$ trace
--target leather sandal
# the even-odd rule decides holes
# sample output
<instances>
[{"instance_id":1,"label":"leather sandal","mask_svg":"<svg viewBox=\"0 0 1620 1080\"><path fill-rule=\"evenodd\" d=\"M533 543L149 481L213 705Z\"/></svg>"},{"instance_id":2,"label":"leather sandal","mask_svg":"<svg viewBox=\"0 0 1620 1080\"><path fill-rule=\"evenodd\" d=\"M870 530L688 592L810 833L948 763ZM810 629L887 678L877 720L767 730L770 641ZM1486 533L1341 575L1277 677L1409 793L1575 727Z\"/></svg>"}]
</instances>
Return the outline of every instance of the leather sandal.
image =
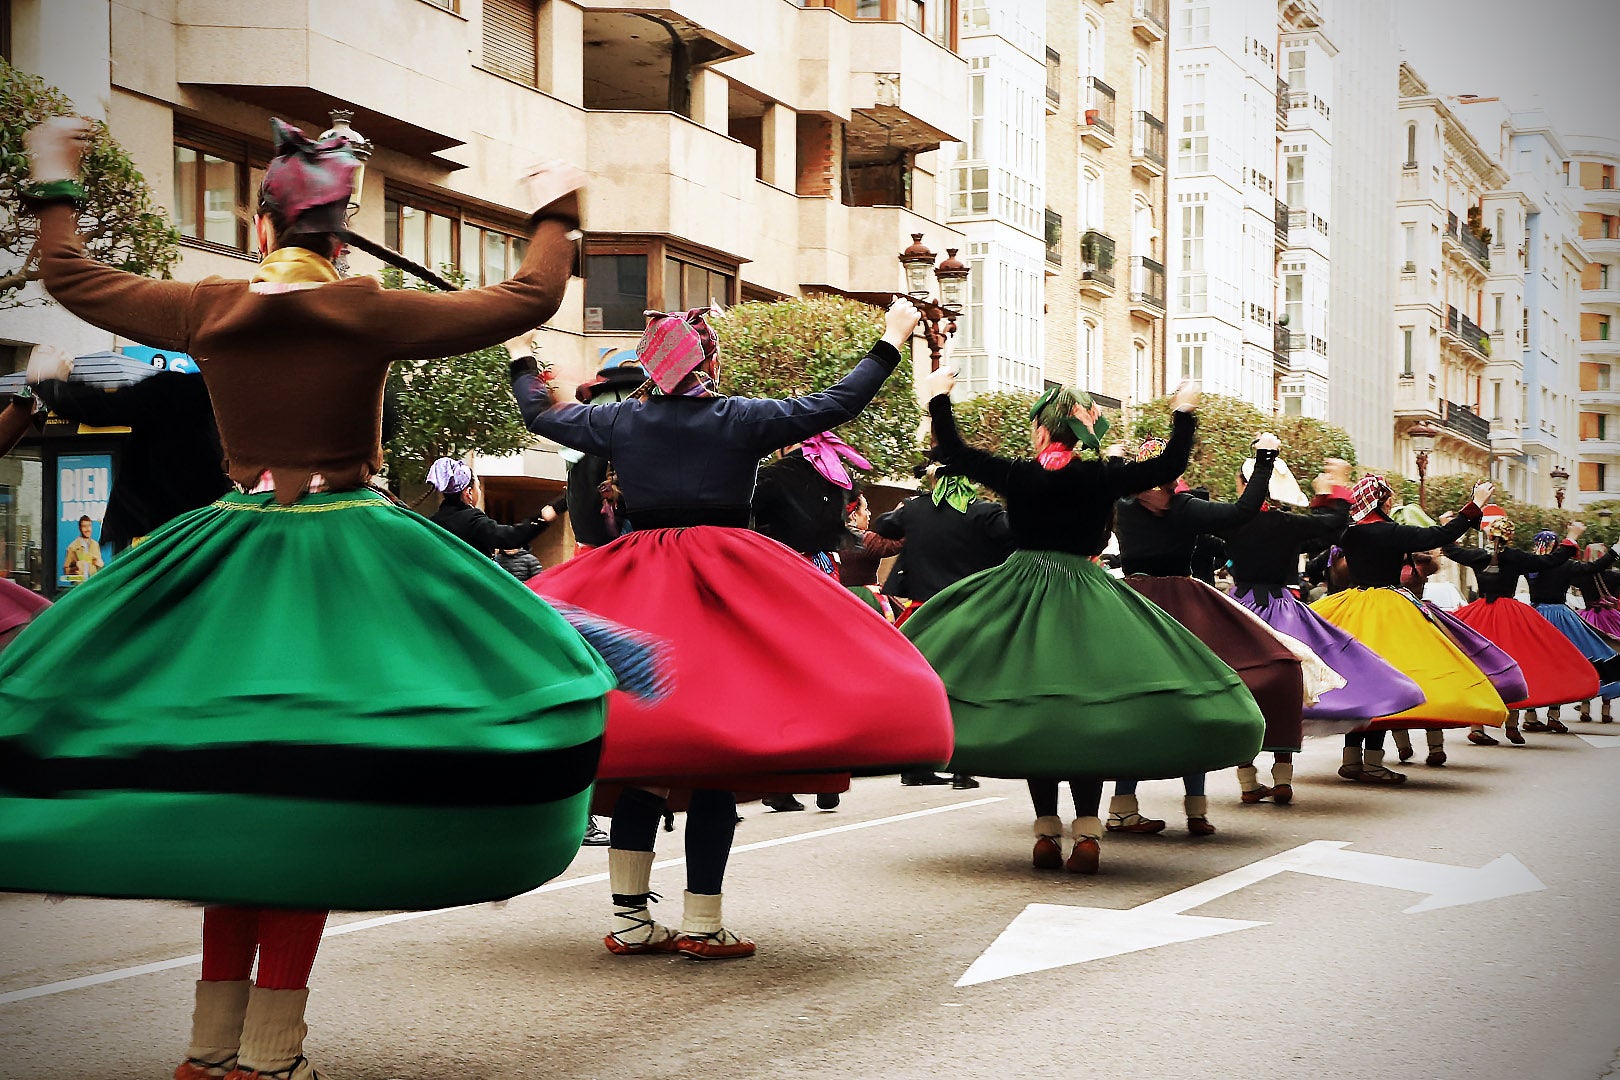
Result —
<instances>
[{"instance_id":1,"label":"leather sandal","mask_svg":"<svg viewBox=\"0 0 1620 1080\"><path fill-rule=\"evenodd\" d=\"M1545 733L1551 730L1547 724L1535 719L1531 719L1523 722L1520 726L1522 731L1537 733Z\"/></svg>"},{"instance_id":2,"label":"leather sandal","mask_svg":"<svg viewBox=\"0 0 1620 1080\"><path fill-rule=\"evenodd\" d=\"M1033 868L1041 870L1057 870L1063 868L1064 862L1060 837L1041 835L1036 838L1033 851Z\"/></svg>"},{"instance_id":3,"label":"leather sandal","mask_svg":"<svg viewBox=\"0 0 1620 1080\"><path fill-rule=\"evenodd\" d=\"M1474 745L1483 746L1493 746L1500 745L1498 741L1482 731L1474 730L1470 730L1467 736L1468 741Z\"/></svg>"},{"instance_id":4,"label":"leather sandal","mask_svg":"<svg viewBox=\"0 0 1620 1080\"><path fill-rule=\"evenodd\" d=\"M1245 804L1256 804L1274 796L1277 792L1277 788L1262 785L1254 789L1241 792L1241 801Z\"/></svg>"}]
</instances>

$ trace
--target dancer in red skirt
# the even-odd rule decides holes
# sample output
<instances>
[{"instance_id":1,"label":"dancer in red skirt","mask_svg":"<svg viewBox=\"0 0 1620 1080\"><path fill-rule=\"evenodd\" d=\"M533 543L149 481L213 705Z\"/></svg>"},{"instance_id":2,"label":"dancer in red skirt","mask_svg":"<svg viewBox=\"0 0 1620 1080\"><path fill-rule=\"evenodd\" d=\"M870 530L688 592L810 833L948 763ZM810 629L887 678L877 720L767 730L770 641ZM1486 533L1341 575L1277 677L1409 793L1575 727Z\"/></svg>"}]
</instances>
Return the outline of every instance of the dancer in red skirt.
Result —
<instances>
[{"instance_id":1,"label":"dancer in red skirt","mask_svg":"<svg viewBox=\"0 0 1620 1080\"><path fill-rule=\"evenodd\" d=\"M514 392L529 430L613 462L631 533L550 570L529 584L547 598L586 603L597 613L671 641L677 685L656 707L614 695L598 778L626 784L613 812L609 873L615 911L605 945L618 955L681 952L699 960L750 956L755 945L724 927L721 887L735 824L735 791L812 792L812 774L889 771L948 760L952 746L949 710L941 682L909 642L830 577L787 548L749 529L759 458L846 422L866 407L895 366L920 316L903 298L888 311L885 335L847 377L825 391L783 401L720 395L720 344L701 309L671 316L653 312L638 352L652 379L647 396L590 408L557 402L521 341L512 343ZM670 788L693 789L686 833L688 889L679 933L656 923L648 910L655 831ZM861 665L832 665L805 641L838 640L840 654L863 657ZM898 716L889 704L898 698L910 706Z\"/></svg>"},{"instance_id":2,"label":"dancer in red skirt","mask_svg":"<svg viewBox=\"0 0 1620 1080\"><path fill-rule=\"evenodd\" d=\"M1455 617L1499 646L1518 663L1528 686L1525 698L1509 701L1505 737L1514 744L1524 744L1517 713L1524 709L1532 721L1534 708L1589 700L1598 694L1600 685L1596 668L1568 638L1532 607L1514 598L1522 576L1555 570L1569 561L1578 551L1577 541L1586 528L1579 522L1571 522L1566 539L1547 554L1533 554L1512 546L1516 526L1504 515L1489 517L1480 528L1487 547L1446 545L1444 555L1474 571L1481 598L1455 612ZM1497 741L1477 725L1469 732L1469 740L1477 745L1497 745Z\"/></svg>"}]
</instances>

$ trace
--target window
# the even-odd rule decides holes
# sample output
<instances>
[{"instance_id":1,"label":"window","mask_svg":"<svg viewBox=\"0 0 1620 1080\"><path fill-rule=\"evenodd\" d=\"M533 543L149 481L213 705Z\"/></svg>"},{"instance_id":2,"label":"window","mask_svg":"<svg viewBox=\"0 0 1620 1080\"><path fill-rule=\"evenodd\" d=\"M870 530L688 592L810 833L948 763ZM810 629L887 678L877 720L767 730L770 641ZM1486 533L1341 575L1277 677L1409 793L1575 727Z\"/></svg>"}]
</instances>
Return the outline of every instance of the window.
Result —
<instances>
[{"instance_id":1,"label":"window","mask_svg":"<svg viewBox=\"0 0 1620 1080\"><path fill-rule=\"evenodd\" d=\"M1205 232L1206 207L1202 205L1182 206L1181 268L1185 271L1201 271L1205 269L1205 252L1204 248Z\"/></svg>"},{"instance_id":2,"label":"window","mask_svg":"<svg viewBox=\"0 0 1620 1080\"><path fill-rule=\"evenodd\" d=\"M1406 129L1406 150L1405 167L1414 169L1417 165L1417 127L1416 123L1409 123Z\"/></svg>"},{"instance_id":3,"label":"window","mask_svg":"<svg viewBox=\"0 0 1620 1080\"><path fill-rule=\"evenodd\" d=\"M1492 380L1492 419L1499 421L1502 419L1502 383L1498 380Z\"/></svg>"},{"instance_id":4,"label":"window","mask_svg":"<svg viewBox=\"0 0 1620 1080\"><path fill-rule=\"evenodd\" d=\"M1289 50L1288 57L1288 67L1287 82L1290 90L1298 91L1306 89L1306 65L1307 55L1305 49Z\"/></svg>"},{"instance_id":5,"label":"window","mask_svg":"<svg viewBox=\"0 0 1620 1080\"><path fill-rule=\"evenodd\" d=\"M989 213L990 194L989 185L990 170L985 167L960 167L953 170L952 217L958 217L985 214Z\"/></svg>"},{"instance_id":6,"label":"window","mask_svg":"<svg viewBox=\"0 0 1620 1080\"><path fill-rule=\"evenodd\" d=\"M1100 230L1103 223L1103 175L1094 168L1087 165L1082 177L1082 201L1081 206L1084 213L1083 223L1086 229Z\"/></svg>"},{"instance_id":7,"label":"window","mask_svg":"<svg viewBox=\"0 0 1620 1080\"><path fill-rule=\"evenodd\" d=\"M479 221L475 211L429 195L390 189L384 200L384 244L425 266L436 270L448 266L465 274L467 287L494 285L511 277L522 262L528 242L517 214L499 223L494 213Z\"/></svg>"},{"instance_id":8,"label":"window","mask_svg":"<svg viewBox=\"0 0 1620 1080\"><path fill-rule=\"evenodd\" d=\"M1404 257L1403 272L1412 273L1416 271L1416 225L1404 225L1403 230L1403 241Z\"/></svg>"},{"instance_id":9,"label":"window","mask_svg":"<svg viewBox=\"0 0 1620 1080\"><path fill-rule=\"evenodd\" d=\"M1207 312L1208 275L1204 273L1183 273L1177 275L1179 312L1183 314L1203 314Z\"/></svg>"},{"instance_id":10,"label":"window","mask_svg":"<svg viewBox=\"0 0 1620 1080\"><path fill-rule=\"evenodd\" d=\"M1179 379L1184 380L1203 380L1203 345L1181 345L1180 350L1180 372Z\"/></svg>"},{"instance_id":11,"label":"window","mask_svg":"<svg viewBox=\"0 0 1620 1080\"><path fill-rule=\"evenodd\" d=\"M1578 417L1579 427L1579 436L1580 441L1597 440L1602 440L1606 438L1606 414L1597 413L1581 412Z\"/></svg>"},{"instance_id":12,"label":"window","mask_svg":"<svg viewBox=\"0 0 1620 1080\"><path fill-rule=\"evenodd\" d=\"M1285 276L1285 304L1291 335L1305 335L1303 288L1303 274L1291 273Z\"/></svg>"},{"instance_id":13,"label":"window","mask_svg":"<svg viewBox=\"0 0 1620 1080\"><path fill-rule=\"evenodd\" d=\"M174 216L183 239L247 254L256 250L256 239L250 227L251 214L256 207L257 186L269 155L249 150L245 144L205 130L177 127L174 149Z\"/></svg>"},{"instance_id":14,"label":"window","mask_svg":"<svg viewBox=\"0 0 1620 1080\"><path fill-rule=\"evenodd\" d=\"M8 63L13 60L11 26L11 0L0 0L0 58L5 59Z\"/></svg>"},{"instance_id":15,"label":"window","mask_svg":"<svg viewBox=\"0 0 1620 1080\"><path fill-rule=\"evenodd\" d=\"M1494 315L1493 328L1499 331L1503 329L1504 303L1504 297L1498 293L1493 299Z\"/></svg>"},{"instance_id":16,"label":"window","mask_svg":"<svg viewBox=\"0 0 1620 1080\"><path fill-rule=\"evenodd\" d=\"M483 50L484 64L490 71L531 87L538 85L538 0L483 0Z\"/></svg>"},{"instance_id":17,"label":"window","mask_svg":"<svg viewBox=\"0 0 1620 1080\"><path fill-rule=\"evenodd\" d=\"M586 241L585 331L639 332L645 327L644 310L673 311L705 306L713 302L724 306L735 302L737 289L737 268L698 252L675 246L662 237L645 238L601 236Z\"/></svg>"},{"instance_id":18,"label":"window","mask_svg":"<svg viewBox=\"0 0 1620 1080\"><path fill-rule=\"evenodd\" d=\"M1086 76L1102 78L1104 70L1104 34L1102 25L1093 17L1088 14L1085 25L1086 61L1087 67L1082 76L1082 82Z\"/></svg>"},{"instance_id":19,"label":"window","mask_svg":"<svg viewBox=\"0 0 1620 1080\"><path fill-rule=\"evenodd\" d=\"M1205 44L1210 41L1210 5L1206 3L1184 5L1181 11L1181 42L1188 45Z\"/></svg>"},{"instance_id":20,"label":"window","mask_svg":"<svg viewBox=\"0 0 1620 1080\"><path fill-rule=\"evenodd\" d=\"M1178 138L1178 168L1183 173L1201 173L1209 171L1209 138L1206 131L1205 109L1206 77L1202 72L1183 75L1182 130Z\"/></svg>"},{"instance_id":21,"label":"window","mask_svg":"<svg viewBox=\"0 0 1620 1080\"><path fill-rule=\"evenodd\" d=\"M1579 462L1579 482L1580 490L1584 492L1606 492L1606 468L1603 463L1589 462Z\"/></svg>"},{"instance_id":22,"label":"window","mask_svg":"<svg viewBox=\"0 0 1620 1080\"><path fill-rule=\"evenodd\" d=\"M986 110L986 75L981 72L970 75L970 102L971 114L969 134L969 140L966 147L966 157L971 160L985 160L986 152L984 139Z\"/></svg>"},{"instance_id":23,"label":"window","mask_svg":"<svg viewBox=\"0 0 1620 1080\"><path fill-rule=\"evenodd\" d=\"M1285 201L1291 209L1305 209L1305 159L1303 155L1289 155L1286 164L1286 194Z\"/></svg>"},{"instance_id":24,"label":"window","mask_svg":"<svg viewBox=\"0 0 1620 1080\"><path fill-rule=\"evenodd\" d=\"M1139 340L1134 343L1133 354L1133 366L1136 394L1136 400L1144 402L1154 397L1151 365L1146 344Z\"/></svg>"},{"instance_id":25,"label":"window","mask_svg":"<svg viewBox=\"0 0 1620 1080\"><path fill-rule=\"evenodd\" d=\"M1402 377L1411 378L1414 374L1414 327L1402 327L1403 347L1403 362Z\"/></svg>"},{"instance_id":26,"label":"window","mask_svg":"<svg viewBox=\"0 0 1620 1080\"><path fill-rule=\"evenodd\" d=\"M1102 376L1101 369L1100 329L1096 322L1087 319L1082 321L1078 341L1077 374L1080 380L1082 389L1093 389L1100 385Z\"/></svg>"}]
</instances>

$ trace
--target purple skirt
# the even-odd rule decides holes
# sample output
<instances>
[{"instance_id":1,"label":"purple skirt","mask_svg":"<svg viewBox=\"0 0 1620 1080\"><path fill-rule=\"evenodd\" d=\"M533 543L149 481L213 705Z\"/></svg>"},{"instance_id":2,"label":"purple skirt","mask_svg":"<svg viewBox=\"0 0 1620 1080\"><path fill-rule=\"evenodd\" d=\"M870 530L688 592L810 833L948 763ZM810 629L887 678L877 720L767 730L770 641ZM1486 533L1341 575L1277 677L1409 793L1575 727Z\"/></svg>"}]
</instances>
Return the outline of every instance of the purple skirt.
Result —
<instances>
[{"instance_id":1,"label":"purple skirt","mask_svg":"<svg viewBox=\"0 0 1620 1080\"><path fill-rule=\"evenodd\" d=\"M1252 611L1274 629L1304 643L1347 682L1345 686L1327 693L1304 711L1305 731L1311 735L1342 733L1363 727L1368 720L1403 712L1424 703L1426 697L1418 684L1346 632L1319 616L1287 589L1239 583L1231 597Z\"/></svg>"},{"instance_id":2,"label":"purple skirt","mask_svg":"<svg viewBox=\"0 0 1620 1080\"><path fill-rule=\"evenodd\" d=\"M1422 606L1435 624L1485 675L1504 702L1520 701L1528 696L1529 690L1528 684L1517 663L1509 654L1463 622L1430 602L1423 601Z\"/></svg>"},{"instance_id":3,"label":"purple skirt","mask_svg":"<svg viewBox=\"0 0 1620 1080\"><path fill-rule=\"evenodd\" d=\"M1620 609L1602 607L1598 608L1589 608L1579 613L1581 618L1599 631L1612 637L1620 638Z\"/></svg>"}]
</instances>

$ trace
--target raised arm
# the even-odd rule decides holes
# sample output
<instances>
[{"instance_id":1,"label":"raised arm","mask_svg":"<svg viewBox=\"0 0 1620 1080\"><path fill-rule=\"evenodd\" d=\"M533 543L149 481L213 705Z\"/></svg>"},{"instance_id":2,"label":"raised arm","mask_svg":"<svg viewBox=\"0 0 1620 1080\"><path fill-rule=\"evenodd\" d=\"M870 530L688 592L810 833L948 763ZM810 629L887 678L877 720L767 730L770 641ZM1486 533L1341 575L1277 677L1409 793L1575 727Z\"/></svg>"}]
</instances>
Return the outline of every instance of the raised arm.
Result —
<instances>
[{"instance_id":1,"label":"raised arm","mask_svg":"<svg viewBox=\"0 0 1620 1080\"><path fill-rule=\"evenodd\" d=\"M1173 413L1171 435L1162 453L1154 458L1139 462L1122 462L1102 470L1110 497L1118 498L1136 494L1174 481L1184 473L1190 460L1196 433L1196 420L1191 410L1178 410Z\"/></svg>"},{"instance_id":2,"label":"raised arm","mask_svg":"<svg viewBox=\"0 0 1620 1080\"><path fill-rule=\"evenodd\" d=\"M1219 535L1248 523L1258 515L1266 499L1270 480L1278 454L1276 449L1256 450L1256 463L1254 471L1242 495L1235 502L1229 503L1192 498L1177 499L1172 511L1172 519L1176 527L1187 533Z\"/></svg>"},{"instance_id":3,"label":"raised arm","mask_svg":"<svg viewBox=\"0 0 1620 1080\"><path fill-rule=\"evenodd\" d=\"M964 443L956 426L949 393L944 393L933 396L928 403L933 436L937 445L933 456L957 473L1004 494L1009 494L1009 488L1022 486L1018 480L1026 481L1043 471L1037 462L1002 457Z\"/></svg>"},{"instance_id":4,"label":"raised arm","mask_svg":"<svg viewBox=\"0 0 1620 1080\"><path fill-rule=\"evenodd\" d=\"M140 384L108 390L86 384L56 379L48 379L35 384L34 392L54 414L76 422L98 427L131 426L136 422L137 407L135 390Z\"/></svg>"},{"instance_id":5,"label":"raised arm","mask_svg":"<svg viewBox=\"0 0 1620 1080\"><path fill-rule=\"evenodd\" d=\"M1442 552L1446 557L1459 564L1476 570L1486 567L1490 564L1492 556L1489 552L1481 548L1454 544L1447 544L1442 546Z\"/></svg>"},{"instance_id":6,"label":"raised arm","mask_svg":"<svg viewBox=\"0 0 1620 1080\"><path fill-rule=\"evenodd\" d=\"M1553 569L1568 563L1577 551L1574 541L1566 539L1547 555L1541 555L1518 549L1511 549L1503 554L1513 567L1525 573L1537 573Z\"/></svg>"},{"instance_id":7,"label":"raised arm","mask_svg":"<svg viewBox=\"0 0 1620 1080\"><path fill-rule=\"evenodd\" d=\"M906 504L902 503L894 509L873 519L871 535L876 535L882 542L903 546L906 533L902 512Z\"/></svg>"},{"instance_id":8,"label":"raised arm","mask_svg":"<svg viewBox=\"0 0 1620 1080\"><path fill-rule=\"evenodd\" d=\"M1597 560L1573 563L1570 568L1570 574L1572 578L1582 578L1595 576L1611 568L1620 556L1620 548L1612 548Z\"/></svg>"},{"instance_id":9,"label":"raised arm","mask_svg":"<svg viewBox=\"0 0 1620 1080\"><path fill-rule=\"evenodd\" d=\"M1453 544L1478 523L1482 516L1481 508L1471 501L1448 523L1431 527L1391 525L1389 535L1390 544L1398 550L1406 552L1422 551L1445 547Z\"/></svg>"},{"instance_id":10,"label":"raised arm","mask_svg":"<svg viewBox=\"0 0 1620 1080\"><path fill-rule=\"evenodd\" d=\"M475 548L487 554L496 550L527 547L535 538L549 526L550 522L542 520L534 520L516 525L502 525L479 510L467 526L467 541Z\"/></svg>"},{"instance_id":11,"label":"raised arm","mask_svg":"<svg viewBox=\"0 0 1620 1080\"><path fill-rule=\"evenodd\" d=\"M611 458L613 425L622 402L593 406L556 402L549 382L541 377L536 360L532 355L514 355L510 368L513 391L525 426L532 432L579 451Z\"/></svg>"}]
</instances>

